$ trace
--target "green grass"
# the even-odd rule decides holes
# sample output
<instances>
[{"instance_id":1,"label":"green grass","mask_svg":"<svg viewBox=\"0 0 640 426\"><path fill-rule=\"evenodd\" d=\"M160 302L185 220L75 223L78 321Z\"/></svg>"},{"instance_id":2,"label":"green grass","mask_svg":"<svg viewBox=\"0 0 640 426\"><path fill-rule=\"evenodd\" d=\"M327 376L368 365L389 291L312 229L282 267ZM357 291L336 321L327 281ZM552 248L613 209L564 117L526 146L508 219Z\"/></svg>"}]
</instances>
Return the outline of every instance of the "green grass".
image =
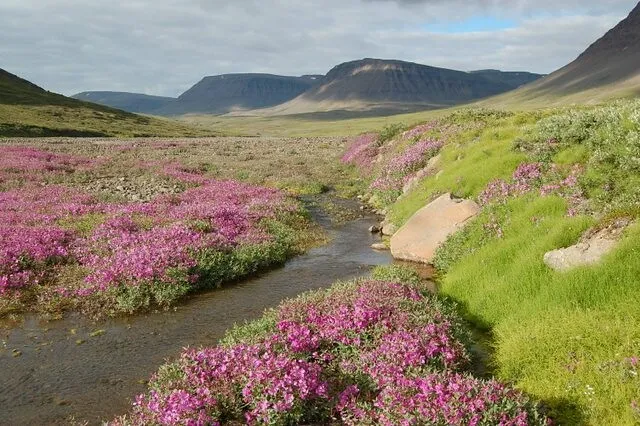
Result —
<instances>
[{"instance_id":1,"label":"green grass","mask_svg":"<svg viewBox=\"0 0 640 426\"><path fill-rule=\"evenodd\" d=\"M50 137L59 136L82 137L100 136L135 137L193 137L211 135L219 135L219 132L172 120L131 114L78 101L78 105L16 105L0 104L0 137Z\"/></svg>"},{"instance_id":2,"label":"green grass","mask_svg":"<svg viewBox=\"0 0 640 426\"><path fill-rule=\"evenodd\" d=\"M527 197L509 201L503 237L482 242L472 238L466 241L473 254L461 257L451 268L441 281L441 292L461 302L479 325L491 331L495 338L495 369L500 378L514 381L524 390L551 405L554 415L560 424L633 424L639 420L631 408L632 401L640 398L640 378L634 375L625 359L640 355L640 261L640 226L631 227L618 248L598 265L561 273L550 270L542 261L544 252L573 244L594 221L589 217L565 217L566 205L562 199L554 197Z\"/></svg>"},{"instance_id":3,"label":"green grass","mask_svg":"<svg viewBox=\"0 0 640 426\"><path fill-rule=\"evenodd\" d=\"M19 77L0 69L0 137L30 137L61 136L80 137L103 136L137 137L148 136L177 137L215 135L220 133L210 129L204 129L172 120L146 117L96 104L85 102L47 91Z\"/></svg>"},{"instance_id":4,"label":"green grass","mask_svg":"<svg viewBox=\"0 0 640 426\"><path fill-rule=\"evenodd\" d=\"M596 106L567 107L501 115L490 110L459 110L438 119L443 132L436 130L426 136L433 138L444 136L445 145L441 151L436 173L422 179L411 191L385 207L395 224L402 225L418 210L442 193L451 192L460 197L476 199L491 180L502 179L509 181L519 163L540 162L545 173L541 185L566 177L571 169L579 175L570 203L559 196L541 196L537 189L522 196L484 206L480 215L455 234L437 251L434 263L440 272L439 285L441 292L459 303L466 317L485 333L492 347L489 370L503 380L510 381L547 405L558 424L630 425L640 423L640 377L640 257L640 143L640 101L626 101ZM628 228L616 249L597 264L563 273L552 271L542 262L546 252L576 244L587 230L604 228L618 218L636 219L636 223ZM379 159L379 164L362 183L364 188L383 169L384 163L407 144L401 140L392 140ZM572 217L567 214L569 208L581 214ZM446 130L448 124L454 124L454 131Z\"/></svg>"},{"instance_id":5,"label":"green grass","mask_svg":"<svg viewBox=\"0 0 640 426\"><path fill-rule=\"evenodd\" d=\"M440 194L447 192L452 192L458 196L472 198L478 195L492 179L509 177L517 166L525 159L525 155L512 150L513 139L522 132L522 116L517 116L502 120L499 126L489 125L476 137L472 134L463 135L458 142L450 143L443 148L441 155L440 167L441 172L420 182L417 188L398 200L391 208L391 217L394 223L399 225L405 223L414 213Z\"/></svg>"},{"instance_id":6,"label":"green grass","mask_svg":"<svg viewBox=\"0 0 640 426\"><path fill-rule=\"evenodd\" d=\"M519 163L534 161L557 165L566 170L577 164L584 170L578 184L587 198L583 214L573 217L567 216L568 202L557 196L541 196L536 192L484 207L480 215L448 240L437 252L435 263L440 270L439 285L441 292L459 303L468 319L487 334L491 342L490 370L500 379L514 382L519 388L546 403L558 424L631 425L640 423L640 411L632 405L640 402L640 365L634 366L634 357L640 357L640 222L630 226L615 249L598 264L562 273L551 270L542 262L545 252L575 244L588 229L605 226L617 217L640 218L640 167L639 159L640 102L622 102L603 106L540 111L490 119L483 126L455 135L441 151L440 173L423 179L413 190L390 206L391 217L399 226L440 193L451 192L463 197L476 198L489 182L497 178L509 179ZM470 120L471 116L460 115L459 120ZM497 226L503 234L494 232Z\"/></svg>"}]
</instances>

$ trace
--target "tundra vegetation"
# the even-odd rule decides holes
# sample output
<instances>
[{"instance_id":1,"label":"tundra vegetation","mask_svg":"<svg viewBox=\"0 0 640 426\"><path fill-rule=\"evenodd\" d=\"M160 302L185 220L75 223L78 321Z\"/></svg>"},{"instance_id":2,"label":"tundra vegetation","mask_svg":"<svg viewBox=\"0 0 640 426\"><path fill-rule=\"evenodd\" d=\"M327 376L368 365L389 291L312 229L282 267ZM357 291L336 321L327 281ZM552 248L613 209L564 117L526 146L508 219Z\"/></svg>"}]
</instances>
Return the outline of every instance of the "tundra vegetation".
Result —
<instances>
[{"instance_id":1,"label":"tundra vegetation","mask_svg":"<svg viewBox=\"0 0 640 426\"><path fill-rule=\"evenodd\" d=\"M640 101L622 101L599 106L563 108L530 112L509 112L481 109L456 112L402 132L384 142L376 133L356 137L342 160L357 175L366 176L359 184L364 198L387 213L388 219L400 227L419 209L444 192L476 200L483 208L481 214L452 236L436 253L439 292L459 302L462 314L489 337L492 346L491 367L497 379L514 383L516 387L549 406L550 417L560 424L637 424L640 420L640 379L638 375L640 352L640 229L637 219L640 213ZM542 263L545 252L577 243L583 234L630 221L615 249L597 264L557 273ZM436 168L423 177L419 171L439 149ZM416 175L420 181L403 193L401 187Z\"/></svg>"},{"instance_id":2,"label":"tundra vegetation","mask_svg":"<svg viewBox=\"0 0 640 426\"><path fill-rule=\"evenodd\" d=\"M233 328L216 348L187 348L176 361L163 365L151 380L149 393L138 397L131 413L114 421L113 425L160 424L217 424L233 422L252 424L328 424L337 422L351 425L404 424L543 425L549 421L526 395L505 384L473 377L470 373L469 335L454 306L431 293L415 274L393 267L376 270L371 278L339 283L326 290L314 291L284 302L278 308L268 311L261 319Z\"/></svg>"},{"instance_id":3,"label":"tundra vegetation","mask_svg":"<svg viewBox=\"0 0 640 426\"><path fill-rule=\"evenodd\" d=\"M6 140L0 146L0 311L4 315L27 309L56 314L69 309L80 310L92 315L113 315L170 306L187 293L221 285L280 263L321 238L319 231L312 226L305 209L291 194L314 194L324 191L340 175L331 173L331 165L343 146L342 140L298 140L295 145L289 140L267 141L234 138L211 140L83 140L82 144L72 139L39 140ZM326 164L309 161L312 153L323 153Z\"/></svg>"}]
</instances>

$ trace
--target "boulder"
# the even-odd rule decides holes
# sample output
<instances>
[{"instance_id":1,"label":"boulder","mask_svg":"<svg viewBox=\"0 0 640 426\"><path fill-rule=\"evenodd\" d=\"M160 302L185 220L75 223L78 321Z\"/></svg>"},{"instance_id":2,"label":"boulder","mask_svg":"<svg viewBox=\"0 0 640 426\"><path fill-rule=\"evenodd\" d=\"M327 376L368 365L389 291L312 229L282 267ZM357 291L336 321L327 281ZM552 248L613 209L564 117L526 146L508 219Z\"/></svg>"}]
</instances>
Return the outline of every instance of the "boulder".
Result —
<instances>
[{"instance_id":1,"label":"boulder","mask_svg":"<svg viewBox=\"0 0 640 426\"><path fill-rule=\"evenodd\" d=\"M470 200L452 199L451 194L447 193L438 198L414 214L405 225L394 234L391 239L391 252L395 259L424 263L431 263L436 250L445 241L448 236L458 230L470 219L479 214L480 208L475 202Z\"/></svg>"},{"instance_id":2,"label":"boulder","mask_svg":"<svg viewBox=\"0 0 640 426\"><path fill-rule=\"evenodd\" d=\"M591 231L584 235L579 243L569 247L551 251L546 253L543 259L545 264L551 269L562 272L567 271L580 266L592 265L598 262L608 253L614 248L621 236L624 229L630 222L623 220L617 222L606 228L596 232Z\"/></svg>"}]
</instances>

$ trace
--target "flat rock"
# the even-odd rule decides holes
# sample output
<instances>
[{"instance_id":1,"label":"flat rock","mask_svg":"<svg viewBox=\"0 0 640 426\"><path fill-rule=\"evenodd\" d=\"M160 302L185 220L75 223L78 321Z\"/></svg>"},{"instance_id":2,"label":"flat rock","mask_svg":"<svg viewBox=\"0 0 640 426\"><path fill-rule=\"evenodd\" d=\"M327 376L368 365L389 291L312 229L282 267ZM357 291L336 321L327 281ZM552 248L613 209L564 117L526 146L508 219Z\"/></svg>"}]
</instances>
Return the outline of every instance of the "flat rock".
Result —
<instances>
[{"instance_id":1,"label":"flat rock","mask_svg":"<svg viewBox=\"0 0 640 426\"><path fill-rule=\"evenodd\" d=\"M589 232L583 236L579 243L569 247L551 251L546 253L543 259L545 264L551 269L562 272L567 271L582 266L592 265L597 263L607 254L612 251L620 238L624 229L628 225L629 221L620 221L610 226L595 233Z\"/></svg>"},{"instance_id":2,"label":"flat rock","mask_svg":"<svg viewBox=\"0 0 640 426\"><path fill-rule=\"evenodd\" d=\"M458 230L470 219L479 214L480 208L475 202L470 200L452 199L451 194L447 193L438 198L414 214L405 225L394 234L391 239L391 250L393 257L397 259L423 263L431 263L436 250L445 241L448 236Z\"/></svg>"}]
</instances>

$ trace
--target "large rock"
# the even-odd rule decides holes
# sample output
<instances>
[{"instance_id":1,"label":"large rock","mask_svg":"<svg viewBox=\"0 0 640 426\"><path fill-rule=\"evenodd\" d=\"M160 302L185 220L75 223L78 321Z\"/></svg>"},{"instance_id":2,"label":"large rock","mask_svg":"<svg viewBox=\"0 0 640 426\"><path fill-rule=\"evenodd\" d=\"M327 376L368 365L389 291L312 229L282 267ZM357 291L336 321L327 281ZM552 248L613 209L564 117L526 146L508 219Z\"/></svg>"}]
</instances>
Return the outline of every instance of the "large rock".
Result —
<instances>
[{"instance_id":1,"label":"large rock","mask_svg":"<svg viewBox=\"0 0 640 426\"><path fill-rule=\"evenodd\" d=\"M479 214L480 208L475 202L469 200L453 199L450 194L445 194L432 202L417 212L409 220L391 239L391 250L393 258L423 263L431 263L436 249L445 241L448 236L458 230L470 219Z\"/></svg>"},{"instance_id":2,"label":"large rock","mask_svg":"<svg viewBox=\"0 0 640 426\"><path fill-rule=\"evenodd\" d=\"M546 253L543 259L545 264L549 267L554 270L563 272L581 266L591 265L597 263L608 253L613 249L620 238L624 229L628 225L628 221L623 220L617 222L606 228L594 233L590 232L585 235L578 244L569 247L551 251Z\"/></svg>"}]
</instances>

